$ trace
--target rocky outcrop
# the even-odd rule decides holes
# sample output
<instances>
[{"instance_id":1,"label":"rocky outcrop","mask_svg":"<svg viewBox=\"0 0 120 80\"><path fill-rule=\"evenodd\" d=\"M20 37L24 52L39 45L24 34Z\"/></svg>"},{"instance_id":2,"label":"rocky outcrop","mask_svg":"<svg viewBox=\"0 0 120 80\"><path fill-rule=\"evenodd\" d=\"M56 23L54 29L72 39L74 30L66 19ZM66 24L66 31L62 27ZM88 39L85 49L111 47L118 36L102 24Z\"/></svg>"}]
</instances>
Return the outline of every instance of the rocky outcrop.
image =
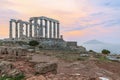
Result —
<instances>
[{"instance_id":1,"label":"rocky outcrop","mask_svg":"<svg viewBox=\"0 0 120 80\"><path fill-rule=\"evenodd\" d=\"M47 79L43 76L41 75L39 76L33 76L25 80L45 80Z\"/></svg>"},{"instance_id":2,"label":"rocky outcrop","mask_svg":"<svg viewBox=\"0 0 120 80\"><path fill-rule=\"evenodd\" d=\"M3 75L11 76L14 77L20 74L22 74L22 72L14 67L11 62L5 61L1 61L0 64L0 76Z\"/></svg>"},{"instance_id":3,"label":"rocky outcrop","mask_svg":"<svg viewBox=\"0 0 120 80\"><path fill-rule=\"evenodd\" d=\"M12 47L0 46L0 58L2 58L6 60L11 59L24 59L28 60L32 58L30 58L31 56L29 55L32 55L27 53L29 52L25 49L21 47Z\"/></svg>"},{"instance_id":4,"label":"rocky outcrop","mask_svg":"<svg viewBox=\"0 0 120 80\"><path fill-rule=\"evenodd\" d=\"M51 72L55 74L57 73L57 64L55 63L39 63L35 65L35 69L36 73L43 74L48 73L46 72Z\"/></svg>"},{"instance_id":5,"label":"rocky outcrop","mask_svg":"<svg viewBox=\"0 0 120 80\"><path fill-rule=\"evenodd\" d=\"M11 63L6 61L1 61L0 64L0 74L5 74L9 72L7 71L11 71L9 70L13 69L13 67Z\"/></svg>"}]
</instances>

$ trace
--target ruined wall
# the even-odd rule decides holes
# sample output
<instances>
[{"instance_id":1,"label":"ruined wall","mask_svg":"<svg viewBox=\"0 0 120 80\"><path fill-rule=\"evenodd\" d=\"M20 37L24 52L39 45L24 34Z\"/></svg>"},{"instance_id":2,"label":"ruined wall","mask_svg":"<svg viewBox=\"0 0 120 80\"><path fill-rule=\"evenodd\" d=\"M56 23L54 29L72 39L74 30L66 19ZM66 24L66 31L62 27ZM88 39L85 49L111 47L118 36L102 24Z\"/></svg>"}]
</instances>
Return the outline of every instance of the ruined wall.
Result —
<instances>
[{"instance_id":1,"label":"ruined wall","mask_svg":"<svg viewBox=\"0 0 120 80\"><path fill-rule=\"evenodd\" d=\"M20 58L26 58L27 60L27 50L23 49L20 47L12 47L0 46L0 58L7 59L11 59L9 58L15 59L13 58L17 59L16 58L22 59Z\"/></svg>"},{"instance_id":2,"label":"ruined wall","mask_svg":"<svg viewBox=\"0 0 120 80\"><path fill-rule=\"evenodd\" d=\"M67 41L66 43L68 47L71 46L77 46L77 42L71 41Z\"/></svg>"}]
</instances>

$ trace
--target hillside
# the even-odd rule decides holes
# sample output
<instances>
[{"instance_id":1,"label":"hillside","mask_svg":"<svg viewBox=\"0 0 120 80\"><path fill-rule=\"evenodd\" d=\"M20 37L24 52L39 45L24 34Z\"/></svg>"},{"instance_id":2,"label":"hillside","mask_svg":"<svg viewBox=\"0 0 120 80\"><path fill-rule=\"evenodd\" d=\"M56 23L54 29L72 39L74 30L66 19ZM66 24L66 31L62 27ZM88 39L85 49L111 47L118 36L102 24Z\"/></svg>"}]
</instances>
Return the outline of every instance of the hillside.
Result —
<instances>
[{"instance_id":1,"label":"hillside","mask_svg":"<svg viewBox=\"0 0 120 80\"><path fill-rule=\"evenodd\" d=\"M110 50L112 54L120 54L120 44L117 44L105 43L98 40L92 40L85 42L82 44L85 48L86 47L87 50L93 50L97 52L101 52L101 50L106 49Z\"/></svg>"}]
</instances>

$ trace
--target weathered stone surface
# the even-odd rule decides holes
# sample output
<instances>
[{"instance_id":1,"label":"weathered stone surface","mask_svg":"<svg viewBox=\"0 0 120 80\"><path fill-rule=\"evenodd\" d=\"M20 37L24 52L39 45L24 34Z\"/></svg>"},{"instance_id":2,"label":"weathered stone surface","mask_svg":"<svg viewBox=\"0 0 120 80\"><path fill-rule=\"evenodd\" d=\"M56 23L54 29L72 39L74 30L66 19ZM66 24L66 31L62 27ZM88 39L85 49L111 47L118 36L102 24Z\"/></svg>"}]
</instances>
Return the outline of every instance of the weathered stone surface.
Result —
<instances>
[{"instance_id":1,"label":"weathered stone surface","mask_svg":"<svg viewBox=\"0 0 120 80\"><path fill-rule=\"evenodd\" d=\"M15 77L20 74L21 74L23 73L19 70L17 69L14 69L10 70L7 74L8 76L12 76Z\"/></svg>"},{"instance_id":2,"label":"weathered stone surface","mask_svg":"<svg viewBox=\"0 0 120 80\"><path fill-rule=\"evenodd\" d=\"M57 72L57 64L55 63L39 63L35 65L35 69L36 73L43 74L47 73L48 72L53 72L55 75Z\"/></svg>"},{"instance_id":3,"label":"weathered stone surface","mask_svg":"<svg viewBox=\"0 0 120 80\"><path fill-rule=\"evenodd\" d=\"M9 73L7 72L13 68L13 67L11 63L6 61L1 61L0 64L0 73L2 74Z\"/></svg>"},{"instance_id":4,"label":"weathered stone surface","mask_svg":"<svg viewBox=\"0 0 120 80\"><path fill-rule=\"evenodd\" d=\"M39 76L34 76L27 79L28 80L45 80L47 79L43 76L41 75Z\"/></svg>"},{"instance_id":5,"label":"weathered stone surface","mask_svg":"<svg viewBox=\"0 0 120 80\"><path fill-rule=\"evenodd\" d=\"M0 64L0 75L3 75L4 74L8 76L12 76L15 77L17 75L22 74L22 72L14 67L11 62L5 61L1 61Z\"/></svg>"},{"instance_id":6,"label":"weathered stone surface","mask_svg":"<svg viewBox=\"0 0 120 80\"><path fill-rule=\"evenodd\" d=\"M23 47L11 47L1 46L0 49L0 57L6 60L7 58L7 60L10 59L30 59L30 57L27 53L29 52L27 50L22 48ZM29 57L28 58L28 56L29 56Z\"/></svg>"}]
</instances>

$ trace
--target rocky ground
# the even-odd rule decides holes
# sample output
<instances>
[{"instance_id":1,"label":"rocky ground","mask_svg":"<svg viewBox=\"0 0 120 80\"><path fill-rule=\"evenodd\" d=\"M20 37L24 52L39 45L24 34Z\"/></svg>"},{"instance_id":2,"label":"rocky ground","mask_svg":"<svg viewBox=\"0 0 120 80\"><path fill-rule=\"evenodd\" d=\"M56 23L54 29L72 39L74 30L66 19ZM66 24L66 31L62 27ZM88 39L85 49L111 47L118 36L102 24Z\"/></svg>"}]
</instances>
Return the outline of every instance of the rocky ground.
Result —
<instances>
[{"instance_id":1,"label":"rocky ground","mask_svg":"<svg viewBox=\"0 0 120 80\"><path fill-rule=\"evenodd\" d=\"M56 75L52 74L49 73L44 75L34 76L30 78L26 79L29 80L40 80L41 77L41 80L99 80L99 77L103 77L108 79L111 80L120 80L120 73L119 68L120 70L120 64L119 62L115 62L107 60L100 60L97 58L92 57L88 58L87 58L84 60L76 59L76 60L73 58L78 58L79 54L69 54L69 55L67 54L60 56L62 55L51 54L47 54L48 53L44 54L38 54L34 55L32 61L35 62L54 62L58 64L58 68L57 71L58 73ZM67 59L68 57L72 59ZM65 57L67 55L69 56L67 57ZM60 58L63 57L64 57L66 58ZM35 78L37 79L34 79Z\"/></svg>"},{"instance_id":2,"label":"rocky ground","mask_svg":"<svg viewBox=\"0 0 120 80\"><path fill-rule=\"evenodd\" d=\"M62 54L64 53L60 54L47 52L44 53L39 53L37 54L35 53L30 62L22 60L17 61L13 63L12 63L16 68L23 72L24 72L25 76L26 76L26 80L100 80L99 78L103 77L107 79L103 79L106 80L120 80L120 64L119 62L115 62L108 60L102 60L98 58L93 57L89 57L82 59L84 58L79 58L80 56L80 54L67 54L69 53ZM35 74L34 72L33 65L34 62L39 63L48 63L46 62L53 63L58 63L57 74L53 74L50 72L49 72L45 74Z\"/></svg>"}]
</instances>

